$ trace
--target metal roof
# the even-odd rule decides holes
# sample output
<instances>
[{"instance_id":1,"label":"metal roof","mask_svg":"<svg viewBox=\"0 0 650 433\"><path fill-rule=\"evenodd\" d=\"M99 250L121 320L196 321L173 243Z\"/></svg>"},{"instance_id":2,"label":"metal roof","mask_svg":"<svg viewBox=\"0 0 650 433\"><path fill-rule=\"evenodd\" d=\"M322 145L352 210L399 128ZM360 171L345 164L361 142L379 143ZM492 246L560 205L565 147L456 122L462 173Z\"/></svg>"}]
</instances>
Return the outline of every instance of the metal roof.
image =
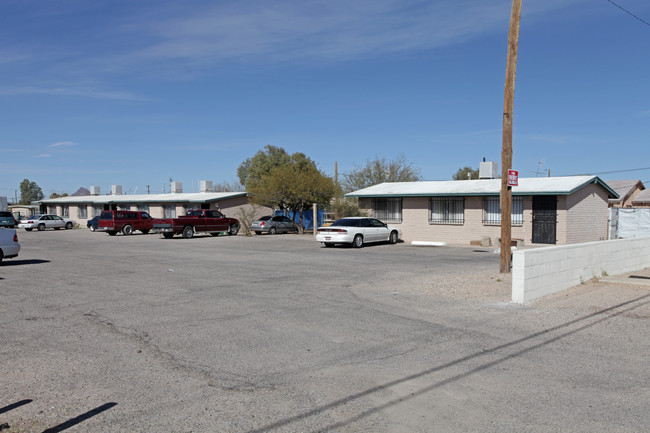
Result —
<instances>
[{"instance_id":1,"label":"metal roof","mask_svg":"<svg viewBox=\"0 0 650 433\"><path fill-rule=\"evenodd\" d=\"M44 199L33 203L54 204L65 204L88 203L93 204L148 203L202 203L218 201L235 197L246 196L248 192L205 192L203 193L178 193L156 194L111 195L83 196L71 196L52 199Z\"/></svg>"},{"instance_id":2,"label":"metal roof","mask_svg":"<svg viewBox=\"0 0 650 433\"><path fill-rule=\"evenodd\" d=\"M500 195L501 187L501 179L482 179L480 180L441 181L395 182L389 182L376 185L346 194L346 197L395 197L418 196L473 196ZM564 177L522 178L518 180L519 185L511 188L513 195L568 195L585 186L594 183L603 187L610 197L618 197L618 194L597 176L568 176Z\"/></svg>"}]
</instances>

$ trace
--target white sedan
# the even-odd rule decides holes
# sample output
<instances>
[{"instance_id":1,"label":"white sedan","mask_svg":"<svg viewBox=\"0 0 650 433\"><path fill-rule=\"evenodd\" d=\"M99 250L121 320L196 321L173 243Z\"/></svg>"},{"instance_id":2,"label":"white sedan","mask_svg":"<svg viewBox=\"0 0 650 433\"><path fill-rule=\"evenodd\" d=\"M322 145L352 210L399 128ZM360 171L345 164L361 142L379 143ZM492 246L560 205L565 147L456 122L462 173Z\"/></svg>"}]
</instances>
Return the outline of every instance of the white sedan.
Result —
<instances>
[{"instance_id":1,"label":"white sedan","mask_svg":"<svg viewBox=\"0 0 650 433\"><path fill-rule=\"evenodd\" d=\"M0 263L4 260L2 259L17 257L21 247L18 242L18 238L15 229L0 228Z\"/></svg>"},{"instance_id":2,"label":"white sedan","mask_svg":"<svg viewBox=\"0 0 650 433\"><path fill-rule=\"evenodd\" d=\"M38 231L42 231L48 228L52 228L58 230L62 228L71 229L76 225L76 222L72 220L62 218L56 215L45 214L41 215L37 214L25 219L21 220L18 226L19 228L23 228L27 231L32 231L35 227Z\"/></svg>"},{"instance_id":3,"label":"white sedan","mask_svg":"<svg viewBox=\"0 0 650 433\"><path fill-rule=\"evenodd\" d=\"M388 242L395 245L401 235L401 231L397 228L389 226L377 219L365 217L350 217L337 220L329 226L319 227L317 231L316 241L324 243L325 247L331 247L336 244L351 244L357 248L361 248L365 243L382 242Z\"/></svg>"}]
</instances>

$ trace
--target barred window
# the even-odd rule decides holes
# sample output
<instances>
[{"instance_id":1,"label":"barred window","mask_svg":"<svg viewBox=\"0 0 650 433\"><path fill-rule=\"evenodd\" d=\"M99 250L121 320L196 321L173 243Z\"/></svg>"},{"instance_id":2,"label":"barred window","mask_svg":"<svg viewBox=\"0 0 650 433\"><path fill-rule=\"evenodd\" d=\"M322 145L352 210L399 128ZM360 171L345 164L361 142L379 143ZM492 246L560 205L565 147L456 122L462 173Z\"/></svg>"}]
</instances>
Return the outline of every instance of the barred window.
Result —
<instances>
[{"instance_id":1,"label":"barred window","mask_svg":"<svg viewBox=\"0 0 650 433\"><path fill-rule=\"evenodd\" d=\"M164 218L176 218L176 206L172 204L173 205L163 205L163 212Z\"/></svg>"},{"instance_id":2,"label":"barred window","mask_svg":"<svg viewBox=\"0 0 650 433\"><path fill-rule=\"evenodd\" d=\"M137 206L137 210L141 212L149 212L149 205L147 204L138 204Z\"/></svg>"},{"instance_id":3,"label":"barred window","mask_svg":"<svg viewBox=\"0 0 650 433\"><path fill-rule=\"evenodd\" d=\"M86 219L87 217L87 206L85 205L79 205L78 208L78 218L82 219Z\"/></svg>"},{"instance_id":4,"label":"barred window","mask_svg":"<svg viewBox=\"0 0 650 433\"><path fill-rule=\"evenodd\" d=\"M374 217L388 223L402 223L402 198L377 198L373 200Z\"/></svg>"},{"instance_id":5,"label":"barred window","mask_svg":"<svg viewBox=\"0 0 650 433\"><path fill-rule=\"evenodd\" d=\"M95 205L97 206L93 206L93 216L100 216L103 211L103 206L99 205Z\"/></svg>"},{"instance_id":6,"label":"barred window","mask_svg":"<svg viewBox=\"0 0 650 433\"><path fill-rule=\"evenodd\" d=\"M488 197L484 197L483 201L484 205L483 220L484 225L501 225L501 217L500 196L490 196ZM523 226L523 196L512 196L511 224L515 226Z\"/></svg>"},{"instance_id":7,"label":"barred window","mask_svg":"<svg viewBox=\"0 0 650 433\"><path fill-rule=\"evenodd\" d=\"M464 197L431 197L430 202L429 222L433 224L464 224Z\"/></svg>"},{"instance_id":8,"label":"barred window","mask_svg":"<svg viewBox=\"0 0 650 433\"><path fill-rule=\"evenodd\" d=\"M69 205L62 205L62 216L65 218L69 218Z\"/></svg>"}]
</instances>

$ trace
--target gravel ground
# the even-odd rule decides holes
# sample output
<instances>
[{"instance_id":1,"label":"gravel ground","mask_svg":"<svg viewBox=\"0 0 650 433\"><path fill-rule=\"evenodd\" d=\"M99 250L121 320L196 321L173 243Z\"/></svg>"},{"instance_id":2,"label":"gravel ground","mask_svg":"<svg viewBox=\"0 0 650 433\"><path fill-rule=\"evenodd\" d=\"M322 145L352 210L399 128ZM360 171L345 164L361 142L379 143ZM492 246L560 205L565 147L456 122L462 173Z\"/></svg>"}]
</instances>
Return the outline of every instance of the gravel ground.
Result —
<instances>
[{"instance_id":1,"label":"gravel ground","mask_svg":"<svg viewBox=\"0 0 650 433\"><path fill-rule=\"evenodd\" d=\"M510 278L498 273L498 255L481 248L416 248L404 244L370 246L362 249L321 247L309 236L202 237L166 240L154 235L110 236L81 230L18 233L23 249L19 258L6 261L0 269L0 421L6 432L317 432L427 432L431 431L532 432L644 432L650 424L649 328L650 286L596 280L523 306L510 303Z\"/></svg>"}]
</instances>

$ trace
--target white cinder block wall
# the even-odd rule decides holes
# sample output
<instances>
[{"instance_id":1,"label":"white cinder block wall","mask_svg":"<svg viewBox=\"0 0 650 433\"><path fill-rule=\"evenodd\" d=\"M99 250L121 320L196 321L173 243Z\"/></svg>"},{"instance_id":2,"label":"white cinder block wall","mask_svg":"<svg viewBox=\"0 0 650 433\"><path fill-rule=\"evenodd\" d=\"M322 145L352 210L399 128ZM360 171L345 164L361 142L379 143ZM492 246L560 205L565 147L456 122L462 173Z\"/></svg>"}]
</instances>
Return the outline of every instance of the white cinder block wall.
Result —
<instances>
[{"instance_id":1,"label":"white cinder block wall","mask_svg":"<svg viewBox=\"0 0 650 433\"><path fill-rule=\"evenodd\" d=\"M540 297L561 291L580 284L593 278L626 273L650 267L650 238L637 238L592 242L516 251L513 253L512 282L512 302L519 303L525 303Z\"/></svg>"}]
</instances>

